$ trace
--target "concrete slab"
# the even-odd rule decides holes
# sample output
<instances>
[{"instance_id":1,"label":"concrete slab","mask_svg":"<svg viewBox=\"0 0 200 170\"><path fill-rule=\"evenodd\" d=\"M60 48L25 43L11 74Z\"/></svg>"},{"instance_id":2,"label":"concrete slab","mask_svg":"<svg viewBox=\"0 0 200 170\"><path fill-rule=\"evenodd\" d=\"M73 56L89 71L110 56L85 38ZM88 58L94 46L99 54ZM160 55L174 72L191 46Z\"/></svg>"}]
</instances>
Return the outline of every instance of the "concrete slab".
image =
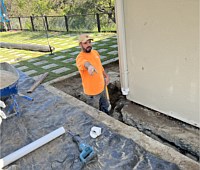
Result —
<instances>
[{"instance_id":1,"label":"concrete slab","mask_svg":"<svg viewBox=\"0 0 200 170\"><path fill-rule=\"evenodd\" d=\"M104 56L100 56L101 60L105 59L106 58L108 57Z\"/></svg>"},{"instance_id":2,"label":"concrete slab","mask_svg":"<svg viewBox=\"0 0 200 170\"><path fill-rule=\"evenodd\" d=\"M65 72L70 70L70 68L62 67L61 68L51 71L52 72L58 74Z\"/></svg>"},{"instance_id":3,"label":"concrete slab","mask_svg":"<svg viewBox=\"0 0 200 170\"><path fill-rule=\"evenodd\" d=\"M36 66L43 65L43 64L47 64L49 62L45 60L42 61L38 61L40 62L32 63Z\"/></svg>"},{"instance_id":4,"label":"concrete slab","mask_svg":"<svg viewBox=\"0 0 200 170\"><path fill-rule=\"evenodd\" d=\"M107 53L107 54L111 55L109 54L114 55L118 54L118 51L114 50L116 51L111 51Z\"/></svg>"},{"instance_id":5,"label":"concrete slab","mask_svg":"<svg viewBox=\"0 0 200 170\"><path fill-rule=\"evenodd\" d=\"M55 67L59 66L58 65L53 63L51 64L49 64L41 67L44 69L49 69Z\"/></svg>"},{"instance_id":6,"label":"concrete slab","mask_svg":"<svg viewBox=\"0 0 200 170\"><path fill-rule=\"evenodd\" d=\"M28 70L30 71L23 72L27 75L31 75L37 73L37 71L35 70Z\"/></svg>"},{"instance_id":7,"label":"concrete slab","mask_svg":"<svg viewBox=\"0 0 200 170\"><path fill-rule=\"evenodd\" d=\"M73 55L76 55L80 53L80 51L76 51L69 54Z\"/></svg>"},{"instance_id":8,"label":"concrete slab","mask_svg":"<svg viewBox=\"0 0 200 170\"><path fill-rule=\"evenodd\" d=\"M66 59L62 61L64 63L68 63L76 61L75 60L75 58L70 58Z\"/></svg>"},{"instance_id":9,"label":"concrete slab","mask_svg":"<svg viewBox=\"0 0 200 170\"><path fill-rule=\"evenodd\" d=\"M107 44L101 43L103 44L97 44L97 46L102 47L100 46L105 46Z\"/></svg>"},{"instance_id":10,"label":"concrete slab","mask_svg":"<svg viewBox=\"0 0 200 170\"><path fill-rule=\"evenodd\" d=\"M53 58L55 60L57 60L62 59L66 57L67 56L58 56Z\"/></svg>"},{"instance_id":11,"label":"concrete slab","mask_svg":"<svg viewBox=\"0 0 200 170\"><path fill-rule=\"evenodd\" d=\"M107 51L109 49L99 49L98 51L99 53Z\"/></svg>"},{"instance_id":12,"label":"concrete slab","mask_svg":"<svg viewBox=\"0 0 200 170\"><path fill-rule=\"evenodd\" d=\"M71 51L72 50L69 49L60 51L62 53L67 53Z\"/></svg>"},{"instance_id":13,"label":"concrete slab","mask_svg":"<svg viewBox=\"0 0 200 170\"><path fill-rule=\"evenodd\" d=\"M107 39L102 40L103 42L107 42L111 40L109 38Z\"/></svg>"},{"instance_id":14,"label":"concrete slab","mask_svg":"<svg viewBox=\"0 0 200 170\"><path fill-rule=\"evenodd\" d=\"M33 57L31 56L24 56L23 59L31 59Z\"/></svg>"},{"instance_id":15,"label":"concrete slab","mask_svg":"<svg viewBox=\"0 0 200 170\"><path fill-rule=\"evenodd\" d=\"M15 64L12 65L14 66L20 66L20 64L19 63L15 63Z\"/></svg>"},{"instance_id":16,"label":"concrete slab","mask_svg":"<svg viewBox=\"0 0 200 170\"><path fill-rule=\"evenodd\" d=\"M27 54L18 54L15 56L19 56L18 57L26 55Z\"/></svg>"},{"instance_id":17,"label":"concrete slab","mask_svg":"<svg viewBox=\"0 0 200 170\"><path fill-rule=\"evenodd\" d=\"M33 59L28 60L28 62L33 62L41 60L38 58L33 58Z\"/></svg>"},{"instance_id":18,"label":"concrete slab","mask_svg":"<svg viewBox=\"0 0 200 170\"><path fill-rule=\"evenodd\" d=\"M109 47L113 48L117 48L119 46L117 45L113 45Z\"/></svg>"},{"instance_id":19,"label":"concrete slab","mask_svg":"<svg viewBox=\"0 0 200 170\"><path fill-rule=\"evenodd\" d=\"M17 68L22 71L23 70L27 69L29 67L25 66L22 66Z\"/></svg>"}]
</instances>

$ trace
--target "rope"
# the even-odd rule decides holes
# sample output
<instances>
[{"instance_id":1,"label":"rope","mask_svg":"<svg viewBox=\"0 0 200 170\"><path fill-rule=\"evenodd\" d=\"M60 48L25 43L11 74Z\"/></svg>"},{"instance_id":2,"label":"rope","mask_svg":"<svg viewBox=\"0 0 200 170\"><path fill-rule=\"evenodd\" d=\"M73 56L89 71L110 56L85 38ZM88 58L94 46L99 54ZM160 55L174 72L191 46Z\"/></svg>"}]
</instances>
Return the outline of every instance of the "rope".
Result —
<instances>
[{"instance_id":1,"label":"rope","mask_svg":"<svg viewBox=\"0 0 200 170\"><path fill-rule=\"evenodd\" d=\"M53 55L51 45L50 47L49 38L47 27L47 24L46 23L43 15L42 14L43 24L45 29L46 35L47 40L50 51L51 55Z\"/></svg>"}]
</instances>

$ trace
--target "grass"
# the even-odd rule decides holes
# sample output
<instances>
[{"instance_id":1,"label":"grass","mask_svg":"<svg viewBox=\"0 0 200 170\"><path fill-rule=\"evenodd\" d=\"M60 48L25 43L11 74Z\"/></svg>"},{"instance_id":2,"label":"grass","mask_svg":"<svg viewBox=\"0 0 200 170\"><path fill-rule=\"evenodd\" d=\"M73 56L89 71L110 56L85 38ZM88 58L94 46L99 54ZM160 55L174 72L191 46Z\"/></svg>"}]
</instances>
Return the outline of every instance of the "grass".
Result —
<instances>
[{"instance_id":1,"label":"grass","mask_svg":"<svg viewBox=\"0 0 200 170\"><path fill-rule=\"evenodd\" d=\"M22 44L27 44L48 45L48 41L51 46L55 47L53 54L40 52L23 50L13 49L0 48L0 62L7 62L14 65L14 66L27 74L32 77L36 77L46 72L50 72L48 76L44 82L46 82L66 75L73 72L78 71L75 64L75 60L77 55L80 50L77 39L78 35L76 34L71 34L56 32L52 32L48 33L49 38L47 39L45 32L29 32L13 31L11 32L0 32L0 42L4 42ZM117 50L117 41L115 33L93 33L89 34L94 38L93 48L99 51L99 52L102 57L102 62L110 59L118 57ZM55 73L55 69L61 69L61 68L65 70L65 72ZM54 67L45 68L45 66L53 63Z\"/></svg>"}]
</instances>

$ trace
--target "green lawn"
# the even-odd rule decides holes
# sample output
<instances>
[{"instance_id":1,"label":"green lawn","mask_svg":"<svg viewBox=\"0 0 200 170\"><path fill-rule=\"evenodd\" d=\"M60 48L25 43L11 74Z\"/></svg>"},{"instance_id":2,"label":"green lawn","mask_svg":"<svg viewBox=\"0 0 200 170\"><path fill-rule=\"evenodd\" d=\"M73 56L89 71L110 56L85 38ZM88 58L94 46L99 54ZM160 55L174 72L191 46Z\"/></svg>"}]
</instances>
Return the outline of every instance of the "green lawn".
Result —
<instances>
[{"instance_id":1,"label":"green lawn","mask_svg":"<svg viewBox=\"0 0 200 170\"><path fill-rule=\"evenodd\" d=\"M54 50L52 56L50 52L48 53L39 52L23 50L13 49L0 48L0 62L7 62L14 65L17 68L24 72L31 77L35 77L40 75L46 72L50 72L48 76L44 82L52 80L56 78L64 76L77 70L75 63L75 59L80 49L78 45L78 34L71 34L56 32L52 32L48 33L50 38L47 41L46 32L29 32L13 31L11 32L0 32L0 42L7 42L21 44L27 44L48 45L48 42L51 46L55 47L55 52ZM94 42L93 47L94 49L98 50L102 58L102 62L114 58L118 58L117 49L117 39L115 33L93 33L89 34L94 38Z\"/></svg>"}]
</instances>

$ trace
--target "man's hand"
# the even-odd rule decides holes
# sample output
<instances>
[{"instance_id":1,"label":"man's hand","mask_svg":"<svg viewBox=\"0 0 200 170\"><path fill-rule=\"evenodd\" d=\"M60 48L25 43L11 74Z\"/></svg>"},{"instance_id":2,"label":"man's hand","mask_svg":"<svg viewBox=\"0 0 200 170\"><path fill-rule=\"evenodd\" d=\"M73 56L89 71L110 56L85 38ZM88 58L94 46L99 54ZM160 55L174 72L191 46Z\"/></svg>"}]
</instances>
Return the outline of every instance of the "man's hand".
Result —
<instances>
[{"instance_id":1,"label":"man's hand","mask_svg":"<svg viewBox=\"0 0 200 170\"><path fill-rule=\"evenodd\" d=\"M91 76L92 75L96 72L97 74L97 72L94 66L90 65L88 67L88 72Z\"/></svg>"},{"instance_id":2,"label":"man's hand","mask_svg":"<svg viewBox=\"0 0 200 170\"><path fill-rule=\"evenodd\" d=\"M110 79L108 74L107 74L105 70L104 69L103 74L105 80L105 84L106 86L110 83Z\"/></svg>"},{"instance_id":3,"label":"man's hand","mask_svg":"<svg viewBox=\"0 0 200 170\"><path fill-rule=\"evenodd\" d=\"M94 74L95 71L97 74L97 72L94 66L92 65L87 61L84 63L85 68L87 69L89 74L92 75Z\"/></svg>"},{"instance_id":4,"label":"man's hand","mask_svg":"<svg viewBox=\"0 0 200 170\"><path fill-rule=\"evenodd\" d=\"M110 80L108 74L105 78L105 82L106 86L110 83Z\"/></svg>"}]
</instances>

